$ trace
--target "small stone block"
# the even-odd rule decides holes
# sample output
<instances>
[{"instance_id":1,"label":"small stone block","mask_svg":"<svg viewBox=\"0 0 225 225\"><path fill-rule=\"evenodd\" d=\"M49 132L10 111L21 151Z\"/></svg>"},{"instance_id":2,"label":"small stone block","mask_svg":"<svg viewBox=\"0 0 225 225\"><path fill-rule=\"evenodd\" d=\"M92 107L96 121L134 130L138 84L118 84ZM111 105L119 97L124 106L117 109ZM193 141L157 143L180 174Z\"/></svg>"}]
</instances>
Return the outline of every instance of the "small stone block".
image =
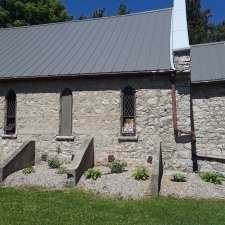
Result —
<instances>
[{"instance_id":1,"label":"small stone block","mask_svg":"<svg viewBox=\"0 0 225 225\"><path fill-rule=\"evenodd\" d=\"M114 155L108 155L108 162L112 162L116 160L115 159Z\"/></svg>"}]
</instances>

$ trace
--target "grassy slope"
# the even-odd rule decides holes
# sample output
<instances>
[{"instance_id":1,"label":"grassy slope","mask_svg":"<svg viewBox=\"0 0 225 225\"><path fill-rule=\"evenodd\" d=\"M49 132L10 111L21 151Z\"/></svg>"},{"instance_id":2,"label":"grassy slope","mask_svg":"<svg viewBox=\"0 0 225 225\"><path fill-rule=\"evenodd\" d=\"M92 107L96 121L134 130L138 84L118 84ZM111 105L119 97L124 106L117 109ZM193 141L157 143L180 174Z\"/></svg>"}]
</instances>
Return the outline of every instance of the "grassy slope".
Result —
<instances>
[{"instance_id":1,"label":"grassy slope","mask_svg":"<svg viewBox=\"0 0 225 225\"><path fill-rule=\"evenodd\" d=\"M121 201L106 199L102 199L85 194L77 191L59 192L48 192L8 189L0 189L0 225L71 225L75 224L80 225L129 225L148 225L217 225L225 225L225 202L213 201L178 200L161 198L157 199L150 199L143 201Z\"/></svg>"}]
</instances>

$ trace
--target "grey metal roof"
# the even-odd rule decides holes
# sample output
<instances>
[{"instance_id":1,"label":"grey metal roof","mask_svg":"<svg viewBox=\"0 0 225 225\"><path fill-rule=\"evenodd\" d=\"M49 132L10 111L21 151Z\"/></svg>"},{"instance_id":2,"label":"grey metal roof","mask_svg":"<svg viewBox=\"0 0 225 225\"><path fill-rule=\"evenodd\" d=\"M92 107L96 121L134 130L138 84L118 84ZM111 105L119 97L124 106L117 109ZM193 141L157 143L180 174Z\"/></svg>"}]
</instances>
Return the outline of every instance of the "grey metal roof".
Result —
<instances>
[{"instance_id":1,"label":"grey metal roof","mask_svg":"<svg viewBox=\"0 0 225 225\"><path fill-rule=\"evenodd\" d=\"M191 47L191 81L193 82L214 81L221 80L225 80L225 42L221 42L217 43L212 43L197 45Z\"/></svg>"},{"instance_id":2,"label":"grey metal roof","mask_svg":"<svg viewBox=\"0 0 225 225\"><path fill-rule=\"evenodd\" d=\"M92 19L81 21L75 21L44 25L31 26L19 28L14 28L0 29L0 78L13 78L51 76L72 75L83 75L132 72L145 71L171 70L170 53L170 43L171 19L172 9L163 9L165 10L152 11L127 15L126 16L108 17L97 19Z\"/></svg>"}]
</instances>

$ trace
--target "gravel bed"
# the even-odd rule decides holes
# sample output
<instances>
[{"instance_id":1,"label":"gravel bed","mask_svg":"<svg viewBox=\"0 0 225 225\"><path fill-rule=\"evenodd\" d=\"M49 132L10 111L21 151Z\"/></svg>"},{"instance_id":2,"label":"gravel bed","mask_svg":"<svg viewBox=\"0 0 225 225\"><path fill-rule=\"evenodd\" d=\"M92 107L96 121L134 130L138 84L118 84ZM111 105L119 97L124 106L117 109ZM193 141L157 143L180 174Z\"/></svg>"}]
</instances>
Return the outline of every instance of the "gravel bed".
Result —
<instances>
[{"instance_id":1,"label":"gravel bed","mask_svg":"<svg viewBox=\"0 0 225 225\"><path fill-rule=\"evenodd\" d=\"M105 196L107 196L119 198L128 198L137 199L149 196L150 192L150 182L149 180L143 181L137 181L132 177L131 177L133 169L134 168L129 168L124 172L120 174L111 174L109 168L107 167L98 167L98 169L102 172L102 176L95 181L91 179L87 179L86 180L84 176L82 176L78 184L78 188L79 188L85 191L91 192Z\"/></svg>"},{"instance_id":2,"label":"gravel bed","mask_svg":"<svg viewBox=\"0 0 225 225\"><path fill-rule=\"evenodd\" d=\"M169 196L181 198L187 198L208 199L225 199L225 183L224 181L222 185L217 185L210 183L202 181L198 174L189 174L185 177L187 177L187 182L175 182L171 181L171 176L164 176L162 180L161 189L161 195L164 196Z\"/></svg>"},{"instance_id":3,"label":"gravel bed","mask_svg":"<svg viewBox=\"0 0 225 225\"><path fill-rule=\"evenodd\" d=\"M23 174L22 170L16 172L8 176L5 180L3 184L3 186L10 187L38 187L50 189L61 189L65 187L67 181L67 177L65 173L61 175L56 173L58 171L55 169L49 169L47 163L42 163L42 164L34 166L35 172L30 174Z\"/></svg>"}]
</instances>

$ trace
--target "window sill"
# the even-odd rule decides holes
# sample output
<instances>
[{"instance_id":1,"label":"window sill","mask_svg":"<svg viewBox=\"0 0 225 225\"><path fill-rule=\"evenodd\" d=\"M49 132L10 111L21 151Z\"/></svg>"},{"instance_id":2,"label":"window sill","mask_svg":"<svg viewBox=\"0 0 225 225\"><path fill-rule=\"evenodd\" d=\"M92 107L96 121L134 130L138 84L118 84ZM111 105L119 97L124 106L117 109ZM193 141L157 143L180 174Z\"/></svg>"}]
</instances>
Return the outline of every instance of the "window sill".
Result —
<instances>
[{"instance_id":1,"label":"window sill","mask_svg":"<svg viewBox=\"0 0 225 225\"><path fill-rule=\"evenodd\" d=\"M75 137L73 136L56 136L56 140L59 141L74 141Z\"/></svg>"},{"instance_id":2,"label":"window sill","mask_svg":"<svg viewBox=\"0 0 225 225\"><path fill-rule=\"evenodd\" d=\"M118 142L138 142L138 136L119 136L118 140L120 141Z\"/></svg>"},{"instance_id":3,"label":"window sill","mask_svg":"<svg viewBox=\"0 0 225 225\"><path fill-rule=\"evenodd\" d=\"M3 134L2 137L2 139L17 139L17 134L11 134L13 135L7 134Z\"/></svg>"}]
</instances>

